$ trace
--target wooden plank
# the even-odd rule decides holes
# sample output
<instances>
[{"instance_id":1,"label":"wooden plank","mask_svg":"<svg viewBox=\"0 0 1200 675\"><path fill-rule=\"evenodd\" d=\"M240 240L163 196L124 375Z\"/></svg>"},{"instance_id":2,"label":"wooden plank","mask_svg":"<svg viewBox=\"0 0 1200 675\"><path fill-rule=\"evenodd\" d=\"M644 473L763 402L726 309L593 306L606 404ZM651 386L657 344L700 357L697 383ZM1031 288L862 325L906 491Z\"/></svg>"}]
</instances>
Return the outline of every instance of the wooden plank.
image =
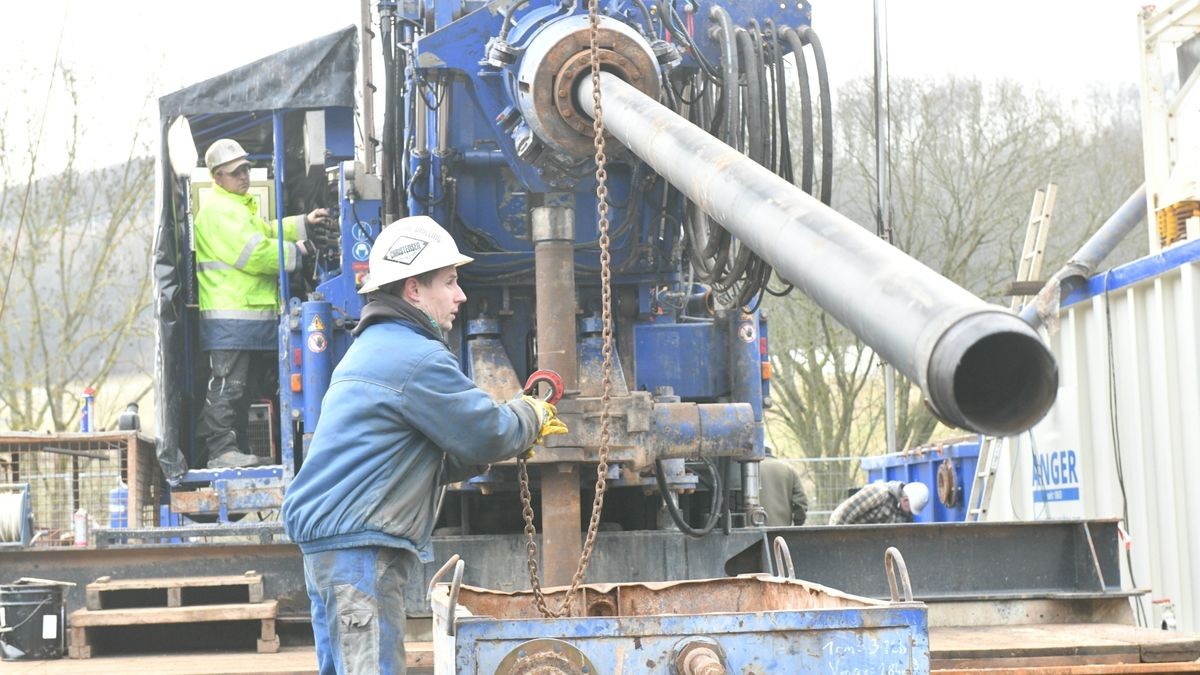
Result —
<instances>
[{"instance_id":1,"label":"wooden plank","mask_svg":"<svg viewBox=\"0 0 1200 675\"><path fill-rule=\"evenodd\" d=\"M105 591L139 589L159 589L191 587L232 586L256 584L262 585L262 574L253 572L248 572L242 575L207 576L191 577L178 577L131 579L112 579L108 577L102 577L87 585L87 590Z\"/></svg>"},{"instance_id":2,"label":"wooden plank","mask_svg":"<svg viewBox=\"0 0 1200 675\"><path fill-rule=\"evenodd\" d=\"M931 670L940 672L947 671L970 673L986 670L989 675L994 675L994 670L998 669L1006 671L1023 672L1038 668L1047 669L1068 668L1085 665L1126 665L1137 664L1137 654L1120 654L1098 655L1067 655L1016 657L997 657L993 656L974 658L931 659Z\"/></svg>"},{"instance_id":3,"label":"wooden plank","mask_svg":"<svg viewBox=\"0 0 1200 675\"><path fill-rule=\"evenodd\" d=\"M433 642L405 642L405 652L407 668L411 669L416 668L433 668L434 663Z\"/></svg>"},{"instance_id":4,"label":"wooden plank","mask_svg":"<svg viewBox=\"0 0 1200 675\"><path fill-rule=\"evenodd\" d=\"M1047 625L986 626L974 627L935 627L930 629L930 650L932 659L948 659L1021 658L1043 656L1088 656L1121 655L1127 663L1140 661L1138 645L1123 640L1106 637L1094 628L1100 624L1056 624Z\"/></svg>"},{"instance_id":5,"label":"wooden plank","mask_svg":"<svg viewBox=\"0 0 1200 675\"><path fill-rule=\"evenodd\" d=\"M1117 624L1105 624L1095 625L1083 624L1081 629L1088 630L1099 636L1111 639L1124 641L1138 646L1142 662L1192 661L1200 658L1200 635Z\"/></svg>"},{"instance_id":6,"label":"wooden plank","mask_svg":"<svg viewBox=\"0 0 1200 675\"><path fill-rule=\"evenodd\" d=\"M965 659L1013 659L1043 656L1049 657L1122 655L1121 662L1149 662L1158 663L1197 660L1200 656L1200 635L1178 633L1121 624L1080 624L933 628L930 632L931 657L944 660Z\"/></svg>"},{"instance_id":7,"label":"wooden plank","mask_svg":"<svg viewBox=\"0 0 1200 675\"><path fill-rule=\"evenodd\" d=\"M74 627L148 625L155 624L264 619L274 619L277 614L277 601L269 600L261 603L207 605L165 608L159 607L102 610L96 611L85 609L77 610L70 615L70 625Z\"/></svg>"},{"instance_id":8,"label":"wooden plank","mask_svg":"<svg viewBox=\"0 0 1200 675\"><path fill-rule=\"evenodd\" d=\"M70 657L78 659L91 657L91 647L87 639L86 631L81 627L72 626L70 629L70 641L68 651Z\"/></svg>"},{"instance_id":9,"label":"wooden plank","mask_svg":"<svg viewBox=\"0 0 1200 675\"><path fill-rule=\"evenodd\" d=\"M280 642L275 630L276 619L263 619L261 623L261 633L256 645L258 653L274 653L279 651L280 647Z\"/></svg>"},{"instance_id":10,"label":"wooden plank","mask_svg":"<svg viewBox=\"0 0 1200 675\"><path fill-rule=\"evenodd\" d=\"M101 655L88 660L63 659L40 661L6 662L0 666L0 673L14 668L24 675L95 675L99 673L119 673L123 675L240 675L257 674L288 675L317 674L317 662L313 646L284 646L276 653L256 653L252 651L226 652L184 652L169 654L141 655ZM408 675L432 675L432 643L418 643L408 642L406 646ZM427 664L414 659L414 654L430 654Z\"/></svg>"},{"instance_id":11,"label":"wooden plank","mask_svg":"<svg viewBox=\"0 0 1200 675\"><path fill-rule=\"evenodd\" d=\"M956 665L936 661L931 663L931 672L940 675L963 675L976 674L985 669L988 675L1112 675L1162 673L1200 673L1200 662L1189 662L1154 664L1147 663L1107 664L1093 663L1074 665L1014 665L1008 662L991 664L973 661Z\"/></svg>"}]
</instances>

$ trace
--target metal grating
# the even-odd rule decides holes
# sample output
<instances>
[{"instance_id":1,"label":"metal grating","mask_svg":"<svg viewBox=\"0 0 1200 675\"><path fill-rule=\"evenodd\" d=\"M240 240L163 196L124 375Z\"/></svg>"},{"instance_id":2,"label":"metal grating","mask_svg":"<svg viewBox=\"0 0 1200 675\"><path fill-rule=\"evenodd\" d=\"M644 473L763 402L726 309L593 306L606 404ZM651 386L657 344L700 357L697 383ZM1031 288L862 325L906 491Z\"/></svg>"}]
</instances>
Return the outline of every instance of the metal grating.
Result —
<instances>
[{"instance_id":1,"label":"metal grating","mask_svg":"<svg viewBox=\"0 0 1200 675\"><path fill-rule=\"evenodd\" d=\"M829 458L782 458L799 469L804 478L804 485L809 505L805 525L827 525L829 516L836 507L849 496L851 489L860 487L865 483L866 477L860 466L860 457L833 457Z\"/></svg>"},{"instance_id":2,"label":"metal grating","mask_svg":"<svg viewBox=\"0 0 1200 675\"><path fill-rule=\"evenodd\" d=\"M73 544L73 516L79 508L87 511L90 528L110 526L114 492L123 482L128 491L123 512L118 514L130 528L155 523L155 506L161 499L161 479L152 441L133 432L103 432L95 433L33 434L0 434L0 482L22 482L30 485L30 498L34 519L34 546L68 546Z\"/></svg>"},{"instance_id":3,"label":"metal grating","mask_svg":"<svg viewBox=\"0 0 1200 675\"><path fill-rule=\"evenodd\" d=\"M269 402L254 403L249 407L247 428L249 446L252 453L257 456L273 460L275 455L274 430L272 409L273 405Z\"/></svg>"}]
</instances>

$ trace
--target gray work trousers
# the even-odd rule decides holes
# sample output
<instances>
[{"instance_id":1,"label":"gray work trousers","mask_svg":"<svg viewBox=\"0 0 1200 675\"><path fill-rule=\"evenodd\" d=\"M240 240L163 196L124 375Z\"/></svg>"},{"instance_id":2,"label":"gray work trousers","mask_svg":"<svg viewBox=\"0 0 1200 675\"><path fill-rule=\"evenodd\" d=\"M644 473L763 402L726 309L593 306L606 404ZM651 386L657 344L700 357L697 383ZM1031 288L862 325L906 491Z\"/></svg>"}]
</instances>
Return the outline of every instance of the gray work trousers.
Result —
<instances>
[{"instance_id":1,"label":"gray work trousers","mask_svg":"<svg viewBox=\"0 0 1200 675\"><path fill-rule=\"evenodd\" d=\"M420 563L415 553L405 549L378 547L357 547L304 554L305 580L311 604L312 621L319 671L323 675L403 675L406 671L404 642L406 622L404 592L409 577L420 572Z\"/></svg>"},{"instance_id":2,"label":"gray work trousers","mask_svg":"<svg viewBox=\"0 0 1200 675\"><path fill-rule=\"evenodd\" d=\"M278 364L275 352L238 350L212 350L208 352L211 372L207 390L205 405L196 435L205 441L209 461L228 452L237 451L250 454L247 426L250 404L264 398L273 398L278 386Z\"/></svg>"}]
</instances>

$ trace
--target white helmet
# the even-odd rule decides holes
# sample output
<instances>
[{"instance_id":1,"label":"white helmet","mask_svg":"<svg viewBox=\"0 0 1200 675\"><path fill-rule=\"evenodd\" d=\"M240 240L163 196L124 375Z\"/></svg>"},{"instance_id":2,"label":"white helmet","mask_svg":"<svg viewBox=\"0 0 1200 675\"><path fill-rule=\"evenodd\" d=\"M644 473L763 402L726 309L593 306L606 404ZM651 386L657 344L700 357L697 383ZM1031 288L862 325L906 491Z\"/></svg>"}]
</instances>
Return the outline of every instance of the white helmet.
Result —
<instances>
[{"instance_id":1,"label":"white helmet","mask_svg":"<svg viewBox=\"0 0 1200 675\"><path fill-rule=\"evenodd\" d=\"M376 291L382 286L427 272L452 265L456 267L472 262L473 258L461 254L450 234L429 216L419 215L399 219L385 228L375 241L370 252L368 275L358 293L364 294Z\"/></svg>"},{"instance_id":2,"label":"white helmet","mask_svg":"<svg viewBox=\"0 0 1200 675\"><path fill-rule=\"evenodd\" d=\"M215 175L217 169L231 162L238 162L225 170L233 171L243 164L249 165L248 154L236 140L224 138L216 141L208 148L205 154L205 164L211 175Z\"/></svg>"},{"instance_id":3,"label":"white helmet","mask_svg":"<svg viewBox=\"0 0 1200 675\"><path fill-rule=\"evenodd\" d=\"M922 482L909 482L903 486L903 492L908 497L910 509L913 514L919 514L924 508L929 501L930 491L927 485Z\"/></svg>"}]
</instances>

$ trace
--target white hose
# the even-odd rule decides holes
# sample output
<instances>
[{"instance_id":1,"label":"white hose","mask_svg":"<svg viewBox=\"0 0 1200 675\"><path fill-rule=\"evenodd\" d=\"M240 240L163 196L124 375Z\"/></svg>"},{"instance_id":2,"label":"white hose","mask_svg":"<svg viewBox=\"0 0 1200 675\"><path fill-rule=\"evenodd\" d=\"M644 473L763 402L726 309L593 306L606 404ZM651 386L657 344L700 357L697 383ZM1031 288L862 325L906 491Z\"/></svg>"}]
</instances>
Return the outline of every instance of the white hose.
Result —
<instances>
[{"instance_id":1,"label":"white hose","mask_svg":"<svg viewBox=\"0 0 1200 675\"><path fill-rule=\"evenodd\" d=\"M21 538L21 529L23 512L24 492L11 492L9 493L0 493L0 542L11 543L19 542Z\"/></svg>"}]
</instances>

